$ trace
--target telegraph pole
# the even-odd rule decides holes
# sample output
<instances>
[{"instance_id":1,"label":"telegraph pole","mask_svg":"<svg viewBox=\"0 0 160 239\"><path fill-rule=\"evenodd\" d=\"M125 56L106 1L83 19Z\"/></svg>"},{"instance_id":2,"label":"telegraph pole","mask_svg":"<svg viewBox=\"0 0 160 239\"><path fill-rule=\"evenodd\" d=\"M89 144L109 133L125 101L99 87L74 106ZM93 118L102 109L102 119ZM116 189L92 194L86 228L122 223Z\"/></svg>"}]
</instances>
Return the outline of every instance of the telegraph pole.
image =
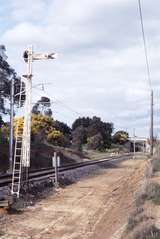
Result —
<instances>
[{"instance_id":1,"label":"telegraph pole","mask_svg":"<svg viewBox=\"0 0 160 239\"><path fill-rule=\"evenodd\" d=\"M153 138L154 130L153 123L154 125L153 114L153 89L151 89L151 104L150 115L151 113L150 120L150 154L152 157L153 153Z\"/></svg>"},{"instance_id":2,"label":"telegraph pole","mask_svg":"<svg viewBox=\"0 0 160 239\"><path fill-rule=\"evenodd\" d=\"M134 157L135 157L136 148L135 145L136 147L135 140L135 127L133 130L134 143L133 145Z\"/></svg>"}]
</instances>

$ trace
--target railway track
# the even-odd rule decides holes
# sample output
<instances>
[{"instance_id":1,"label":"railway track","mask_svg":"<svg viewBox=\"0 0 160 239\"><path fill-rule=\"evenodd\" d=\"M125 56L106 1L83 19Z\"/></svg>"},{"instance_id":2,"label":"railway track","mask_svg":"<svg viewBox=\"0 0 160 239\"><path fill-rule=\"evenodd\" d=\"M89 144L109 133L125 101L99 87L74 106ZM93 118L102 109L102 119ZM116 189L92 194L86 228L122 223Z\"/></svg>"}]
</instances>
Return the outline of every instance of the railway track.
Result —
<instances>
[{"instance_id":1,"label":"railway track","mask_svg":"<svg viewBox=\"0 0 160 239\"><path fill-rule=\"evenodd\" d=\"M92 165L100 164L104 163L108 163L108 165L119 162L123 160L129 159L133 154L126 154L124 155L109 157L105 159L88 161L83 162L79 163L70 164L65 166L62 166L58 168L59 173L62 173L66 171L80 168ZM52 167L48 168L44 168L36 170L30 170L28 179L30 182L35 181L45 180L46 179L54 176L54 168ZM12 180L12 174L8 174L0 176L0 187L8 186L11 182Z\"/></svg>"}]
</instances>

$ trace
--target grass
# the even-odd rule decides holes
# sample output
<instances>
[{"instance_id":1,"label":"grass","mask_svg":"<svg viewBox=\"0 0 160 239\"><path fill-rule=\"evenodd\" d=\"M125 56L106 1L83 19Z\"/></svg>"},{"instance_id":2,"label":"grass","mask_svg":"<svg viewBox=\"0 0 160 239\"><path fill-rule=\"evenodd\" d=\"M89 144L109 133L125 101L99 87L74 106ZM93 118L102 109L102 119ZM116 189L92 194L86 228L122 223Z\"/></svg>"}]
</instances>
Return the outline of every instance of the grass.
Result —
<instances>
[{"instance_id":1,"label":"grass","mask_svg":"<svg viewBox=\"0 0 160 239\"><path fill-rule=\"evenodd\" d=\"M160 205L160 184L156 183L152 183L148 185L146 189L146 192L140 195L136 198L136 207L139 207L143 205L146 200L150 200L156 205Z\"/></svg>"},{"instance_id":2,"label":"grass","mask_svg":"<svg viewBox=\"0 0 160 239\"><path fill-rule=\"evenodd\" d=\"M152 200L154 204L159 205L160 205L160 185L157 183L153 183L149 185L147 191L147 200Z\"/></svg>"},{"instance_id":3,"label":"grass","mask_svg":"<svg viewBox=\"0 0 160 239\"><path fill-rule=\"evenodd\" d=\"M127 229L128 232L133 230L135 227L141 223L146 222L151 219L152 219L152 218L145 215L139 215L135 217L133 216L135 215L131 215L128 220Z\"/></svg>"},{"instance_id":4,"label":"grass","mask_svg":"<svg viewBox=\"0 0 160 239\"><path fill-rule=\"evenodd\" d=\"M128 220L127 229L126 227L127 232L131 231L139 224L139 220L137 220L137 219L132 217L131 215Z\"/></svg>"},{"instance_id":5,"label":"grass","mask_svg":"<svg viewBox=\"0 0 160 239\"><path fill-rule=\"evenodd\" d=\"M145 201L147 196L145 195L147 194L141 194L140 196L139 194L135 201L136 206L137 208L142 206L143 205Z\"/></svg>"},{"instance_id":6,"label":"grass","mask_svg":"<svg viewBox=\"0 0 160 239\"><path fill-rule=\"evenodd\" d=\"M144 215L140 215L142 216L138 216L137 219L133 218L129 219L128 224L129 222L128 226L129 226L121 238L122 239L156 239L160 239L160 230L154 225L154 221L153 219L148 217Z\"/></svg>"},{"instance_id":7,"label":"grass","mask_svg":"<svg viewBox=\"0 0 160 239\"><path fill-rule=\"evenodd\" d=\"M115 155L118 153L114 150L110 150L103 152L98 151L94 150L88 150L86 151L85 152L86 156L91 160L105 159L106 158L112 156L110 155Z\"/></svg>"},{"instance_id":8,"label":"grass","mask_svg":"<svg viewBox=\"0 0 160 239\"><path fill-rule=\"evenodd\" d=\"M109 156L111 154L104 152L89 150L87 151L87 156L92 160L103 159Z\"/></svg>"},{"instance_id":9,"label":"grass","mask_svg":"<svg viewBox=\"0 0 160 239\"><path fill-rule=\"evenodd\" d=\"M129 217L127 227L125 233L124 231L124 236L121 237L124 239L160 239L160 229L158 229L155 225L155 218L149 214L149 217L147 211L144 210L144 205L147 200L149 200L156 205L160 205L160 184L154 182L150 183L150 178L153 174L154 173L160 171L160 161L158 158L155 160L153 160L149 166L149 169L154 169L148 172L150 173L145 175L146 179L144 182L144 186L137 195L135 202L136 209L135 210Z\"/></svg>"},{"instance_id":10,"label":"grass","mask_svg":"<svg viewBox=\"0 0 160 239\"><path fill-rule=\"evenodd\" d=\"M160 235L152 235L154 236L150 236L145 239L160 239Z\"/></svg>"},{"instance_id":11,"label":"grass","mask_svg":"<svg viewBox=\"0 0 160 239\"><path fill-rule=\"evenodd\" d=\"M160 171L160 160L157 160L154 162L153 171L156 172Z\"/></svg>"},{"instance_id":12,"label":"grass","mask_svg":"<svg viewBox=\"0 0 160 239\"><path fill-rule=\"evenodd\" d=\"M153 225L150 226L150 227L146 229L145 227L141 232L137 233L137 235L135 237L135 239L160 239L160 230L156 227Z\"/></svg>"}]
</instances>

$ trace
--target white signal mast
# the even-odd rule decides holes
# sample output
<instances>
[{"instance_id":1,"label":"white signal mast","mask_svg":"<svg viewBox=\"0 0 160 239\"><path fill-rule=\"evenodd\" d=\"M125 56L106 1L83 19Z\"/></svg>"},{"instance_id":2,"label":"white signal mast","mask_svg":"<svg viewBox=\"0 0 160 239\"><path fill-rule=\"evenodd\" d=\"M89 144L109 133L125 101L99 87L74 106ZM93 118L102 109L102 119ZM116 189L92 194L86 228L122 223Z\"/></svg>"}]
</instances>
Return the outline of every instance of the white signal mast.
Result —
<instances>
[{"instance_id":1,"label":"white signal mast","mask_svg":"<svg viewBox=\"0 0 160 239\"><path fill-rule=\"evenodd\" d=\"M51 54L45 53L34 53L33 50L33 46L29 46L27 50L25 51L23 56L24 58L24 60L27 64L28 71L27 75L22 76L26 78L26 96L25 105L24 126L23 135L22 154L22 166L25 167L30 167L30 151L31 131L31 120L32 94L32 76L33 78L32 71L32 65L33 61L38 60L56 59L56 54L54 53L49 53Z\"/></svg>"},{"instance_id":2,"label":"white signal mast","mask_svg":"<svg viewBox=\"0 0 160 239\"><path fill-rule=\"evenodd\" d=\"M33 61L38 60L56 59L56 54L54 53L49 54L47 53L34 53L33 48L32 46L29 46L27 50L23 53L24 60L27 64L27 74L22 76L25 78L25 89L20 88L19 107L21 104L22 96L25 92L24 116L24 120L22 128L21 129L20 120L17 121L16 131L15 150L14 155L13 166L12 181L11 194L17 197L19 197L20 188L22 172L22 167L26 169L30 167L30 154L31 132L31 117L32 95L32 67Z\"/></svg>"}]
</instances>

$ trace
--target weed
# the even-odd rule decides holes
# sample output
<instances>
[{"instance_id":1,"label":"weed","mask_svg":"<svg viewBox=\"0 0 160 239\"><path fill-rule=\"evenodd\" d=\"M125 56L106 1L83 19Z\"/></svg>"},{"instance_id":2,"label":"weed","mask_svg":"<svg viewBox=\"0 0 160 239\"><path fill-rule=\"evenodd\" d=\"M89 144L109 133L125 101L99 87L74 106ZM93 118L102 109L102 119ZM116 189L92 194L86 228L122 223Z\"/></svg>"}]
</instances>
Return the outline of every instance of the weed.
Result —
<instances>
[{"instance_id":1,"label":"weed","mask_svg":"<svg viewBox=\"0 0 160 239\"><path fill-rule=\"evenodd\" d=\"M159 205L160 205L160 185L157 183L153 183L149 185L147 189L147 200L152 200L154 204Z\"/></svg>"},{"instance_id":2,"label":"weed","mask_svg":"<svg viewBox=\"0 0 160 239\"><path fill-rule=\"evenodd\" d=\"M148 228L143 228L145 229L140 232L136 234L135 239L160 239L160 230L153 225L152 225Z\"/></svg>"},{"instance_id":3,"label":"weed","mask_svg":"<svg viewBox=\"0 0 160 239\"><path fill-rule=\"evenodd\" d=\"M145 215L138 215L137 217L133 217L135 216L133 215L129 217L127 227L127 231L131 231L132 230L138 225L143 222L145 222L151 219L154 219Z\"/></svg>"},{"instance_id":4,"label":"weed","mask_svg":"<svg viewBox=\"0 0 160 239\"><path fill-rule=\"evenodd\" d=\"M152 200L154 204L159 205L160 205L160 184L156 183L151 183L153 184L149 184L146 189L146 192L138 196L137 197L135 203L136 203L136 207L139 207L143 205L146 200Z\"/></svg>"},{"instance_id":5,"label":"weed","mask_svg":"<svg viewBox=\"0 0 160 239\"><path fill-rule=\"evenodd\" d=\"M145 201L147 197L146 193L145 193L138 195L136 198L135 203L137 208L141 207L144 203L144 201Z\"/></svg>"},{"instance_id":6,"label":"weed","mask_svg":"<svg viewBox=\"0 0 160 239\"><path fill-rule=\"evenodd\" d=\"M160 171L160 160L155 160L153 164L153 171L156 172Z\"/></svg>"}]
</instances>

